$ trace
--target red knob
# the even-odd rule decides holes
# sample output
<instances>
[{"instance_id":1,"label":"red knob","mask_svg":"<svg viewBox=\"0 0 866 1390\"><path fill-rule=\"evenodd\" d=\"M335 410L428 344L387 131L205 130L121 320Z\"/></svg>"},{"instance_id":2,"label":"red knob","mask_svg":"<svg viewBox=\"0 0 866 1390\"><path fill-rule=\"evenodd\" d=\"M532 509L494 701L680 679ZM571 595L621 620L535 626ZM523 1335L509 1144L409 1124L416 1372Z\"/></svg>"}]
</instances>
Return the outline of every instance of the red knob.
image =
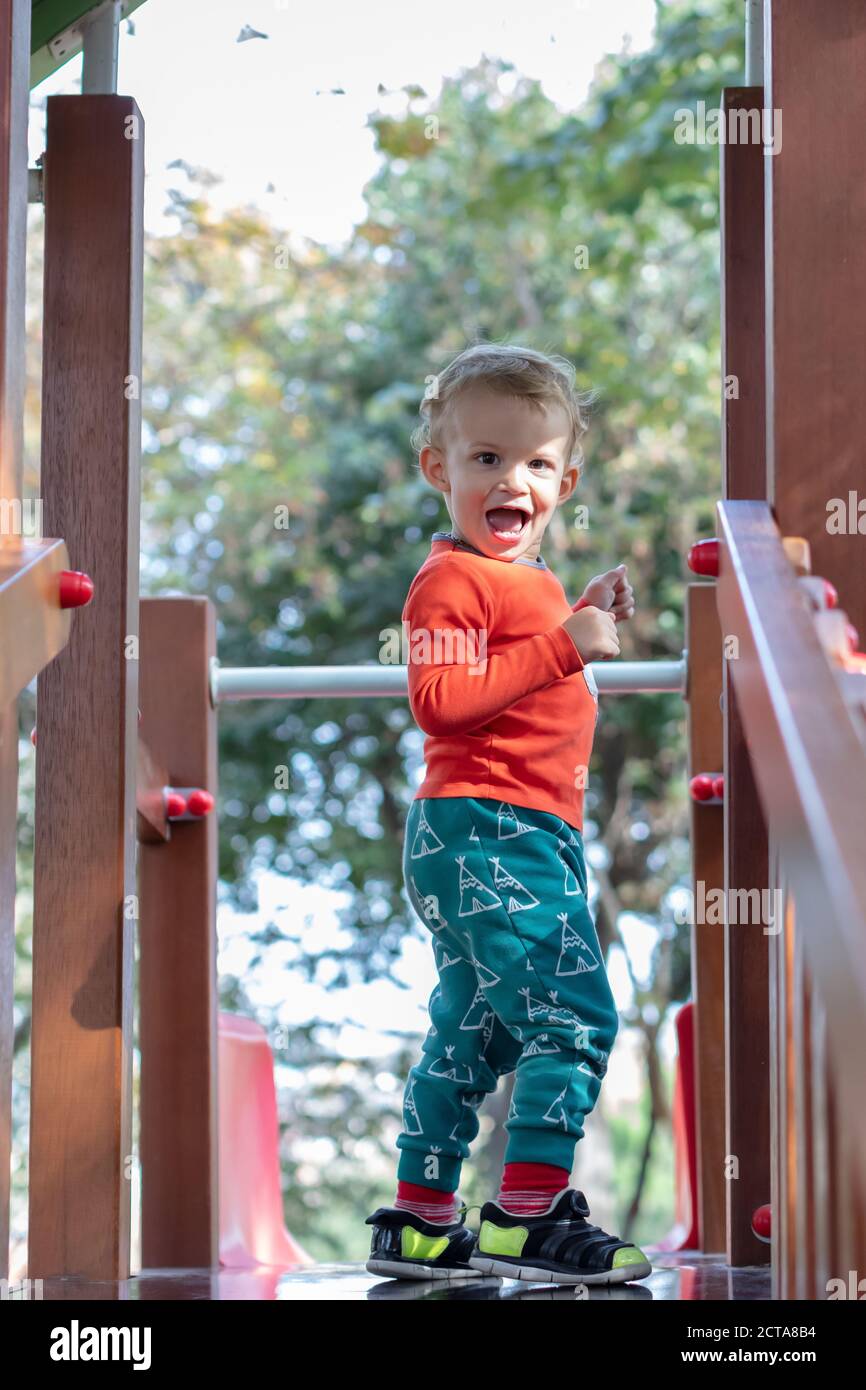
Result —
<instances>
[{"instance_id":1,"label":"red knob","mask_svg":"<svg viewBox=\"0 0 866 1390\"><path fill-rule=\"evenodd\" d=\"M692 778L689 784L690 792L693 799L697 801L706 801L711 799L714 794L714 779L707 774L698 774Z\"/></svg>"},{"instance_id":2,"label":"red knob","mask_svg":"<svg viewBox=\"0 0 866 1390\"><path fill-rule=\"evenodd\" d=\"M214 797L205 790L197 789L190 793L187 802L187 810L191 816L204 817L214 808Z\"/></svg>"},{"instance_id":3,"label":"red knob","mask_svg":"<svg viewBox=\"0 0 866 1390\"><path fill-rule=\"evenodd\" d=\"M36 747L37 739L37 730L35 725L31 732L30 736L30 740L33 746Z\"/></svg>"},{"instance_id":4,"label":"red knob","mask_svg":"<svg viewBox=\"0 0 866 1390\"><path fill-rule=\"evenodd\" d=\"M185 798L179 793L170 789L164 794L165 812L167 818L170 819L183 816L187 810L187 804Z\"/></svg>"},{"instance_id":5,"label":"red knob","mask_svg":"<svg viewBox=\"0 0 866 1390\"><path fill-rule=\"evenodd\" d=\"M696 542L690 549L688 553L687 562L691 571L697 574L717 577L719 570L719 543L717 537Z\"/></svg>"},{"instance_id":6,"label":"red knob","mask_svg":"<svg viewBox=\"0 0 866 1390\"><path fill-rule=\"evenodd\" d=\"M59 600L61 609L75 608L87 605L93 597L94 585L90 577L83 572L65 570L60 572L59 579Z\"/></svg>"},{"instance_id":7,"label":"red knob","mask_svg":"<svg viewBox=\"0 0 866 1390\"><path fill-rule=\"evenodd\" d=\"M823 579L825 600L828 608L835 608L838 603L838 595L836 589L830 581Z\"/></svg>"},{"instance_id":8,"label":"red knob","mask_svg":"<svg viewBox=\"0 0 866 1390\"><path fill-rule=\"evenodd\" d=\"M771 1235L771 1204L765 1204L756 1209L752 1217L752 1230L760 1239L769 1242Z\"/></svg>"},{"instance_id":9,"label":"red knob","mask_svg":"<svg viewBox=\"0 0 866 1390\"><path fill-rule=\"evenodd\" d=\"M724 775L720 775L712 779L712 784L713 794L716 798L723 799L724 795Z\"/></svg>"}]
</instances>

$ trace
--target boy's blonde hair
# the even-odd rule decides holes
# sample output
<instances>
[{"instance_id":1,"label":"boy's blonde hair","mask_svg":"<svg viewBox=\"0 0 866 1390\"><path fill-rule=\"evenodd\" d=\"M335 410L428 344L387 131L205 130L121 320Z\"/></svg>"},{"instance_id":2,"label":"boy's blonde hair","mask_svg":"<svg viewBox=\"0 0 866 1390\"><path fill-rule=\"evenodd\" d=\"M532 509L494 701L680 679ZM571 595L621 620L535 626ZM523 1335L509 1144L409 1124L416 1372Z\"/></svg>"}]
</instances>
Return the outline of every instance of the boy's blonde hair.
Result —
<instances>
[{"instance_id":1,"label":"boy's blonde hair","mask_svg":"<svg viewBox=\"0 0 866 1390\"><path fill-rule=\"evenodd\" d=\"M538 407L554 404L563 407L569 416L570 430L566 454L566 467L574 463L582 473L584 455L579 440L588 427L586 413L597 397L597 392L581 392L575 387L576 370L570 361L559 354L548 354L518 345L481 342L466 348L430 381L419 407L423 422L412 431L411 442L417 454L427 445L443 448L444 428L456 398L469 387L482 386L509 396L528 400Z\"/></svg>"}]
</instances>

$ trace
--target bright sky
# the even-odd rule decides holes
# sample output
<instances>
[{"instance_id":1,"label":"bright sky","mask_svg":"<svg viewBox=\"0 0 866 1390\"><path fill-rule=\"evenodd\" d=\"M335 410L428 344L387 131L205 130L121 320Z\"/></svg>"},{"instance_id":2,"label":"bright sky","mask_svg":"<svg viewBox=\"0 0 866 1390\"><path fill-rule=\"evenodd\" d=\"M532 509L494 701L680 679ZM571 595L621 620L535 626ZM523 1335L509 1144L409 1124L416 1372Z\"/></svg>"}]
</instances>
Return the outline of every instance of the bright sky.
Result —
<instances>
[{"instance_id":1,"label":"bright sky","mask_svg":"<svg viewBox=\"0 0 866 1390\"><path fill-rule=\"evenodd\" d=\"M277 225L332 245L345 239L364 212L360 191L377 166L367 115L378 108L396 115L406 107L398 89L408 83L420 84L432 99L440 90L443 78L475 64L482 55L503 57L525 75L540 80L547 95L565 111L579 107L601 56L622 49L625 34L633 52L651 43L655 0L543 0L530 6L510 0L439 0L435 6L403 0L343 0L325 5L305 5L296 0L148 0L132 17L134 36L121 24L118 91L135 96L145 120L146 226L152 233L176 229L176 219L164 219L167 187L186 187L184 172L165 168L178 157L204 167L226 180L209 195L217 207L250 202L269 209ZM80 90L81 57L76 58L35 89L34 97ZM44 117L31 113L31 165L44 149ZM269 37L236 42L245 25ZM380 83L396 95L376 95ZM330 95L333 87L343 87L345 95Z\"/></svg>"}]
</instances>

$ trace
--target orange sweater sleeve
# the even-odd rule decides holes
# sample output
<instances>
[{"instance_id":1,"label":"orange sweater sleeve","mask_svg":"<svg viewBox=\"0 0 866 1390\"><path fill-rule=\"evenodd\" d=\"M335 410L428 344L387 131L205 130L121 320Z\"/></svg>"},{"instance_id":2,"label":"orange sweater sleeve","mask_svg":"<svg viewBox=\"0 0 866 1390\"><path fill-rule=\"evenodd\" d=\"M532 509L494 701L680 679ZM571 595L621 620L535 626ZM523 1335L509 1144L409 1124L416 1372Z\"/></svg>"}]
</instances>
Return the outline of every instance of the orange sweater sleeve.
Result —
<instances>
[{"instance_id":1,"label":"orange sweater sleeve","mask_svg":"<svg viewBox=\"0 0 866 1390\"><path fill-rule=\"evenodd\" d=\"M417 724L426 734L444 736L468 733L490 721L523 697L583 668L582 659L565 627L559 626L513 643L502 651L490 655L484 643L491 633L494 603L488 587L476 576L458 570L444 582L442 572L433 572L419 580L402 612L409 642L408 683L410 707Z\"/></svg>"}]
</instances>

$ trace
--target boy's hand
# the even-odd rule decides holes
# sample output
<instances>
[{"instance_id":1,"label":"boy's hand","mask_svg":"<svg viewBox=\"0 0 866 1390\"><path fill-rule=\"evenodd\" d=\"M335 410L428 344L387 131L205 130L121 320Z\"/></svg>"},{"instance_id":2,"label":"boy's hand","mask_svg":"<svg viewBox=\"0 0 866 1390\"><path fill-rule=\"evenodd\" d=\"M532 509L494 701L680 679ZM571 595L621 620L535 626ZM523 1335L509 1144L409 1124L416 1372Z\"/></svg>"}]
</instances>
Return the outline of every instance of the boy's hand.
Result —
<instances>
[{"instance_id":1,"label":"boy's hand","mask_svg":"<svg viewBox=\"0 0 866 1390\"><path fill-rule=\"evenodd\" d=\"M588 606L593 606L611 613L616 621L623 621L633 616L635 610L633 589L627 578L626 566L624 562L615 568L595 577L589 581L580 600L573 611L577 612Z\"/></svg>"},{"instance_id":2,"label":"boy's hand","mask_svg":"<svg viewBox=\"0 0 866 1390\"><path fill-rule=\"evenodd\" d=\"M620 645L615 620L611 613L589 604L571 615L562 625L568 632L585 665L600 659L609 659L620 654Z\"/></svg>"}]
</instances>

